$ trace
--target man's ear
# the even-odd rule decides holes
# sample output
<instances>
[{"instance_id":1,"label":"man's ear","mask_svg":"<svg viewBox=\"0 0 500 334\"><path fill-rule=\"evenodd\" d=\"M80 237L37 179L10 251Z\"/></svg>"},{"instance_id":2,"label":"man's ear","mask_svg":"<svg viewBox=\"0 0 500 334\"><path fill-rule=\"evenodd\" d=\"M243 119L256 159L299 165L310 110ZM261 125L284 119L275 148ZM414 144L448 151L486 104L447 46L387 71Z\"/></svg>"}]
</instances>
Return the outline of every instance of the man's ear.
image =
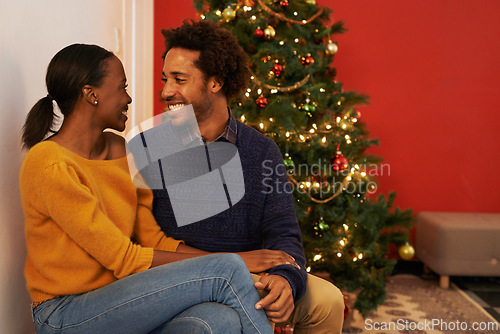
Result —
<instances>
[{"instance_id":1,"label":"man's ear","mask_svg":"<svg viewBox=\"0 0 500 334\"><path fill-rule=\"evenodd\" d=\"M212 93L218 93L221 89L223 86L223 81L216 77L212 77L209 81L209 89L210 89Z\"/></svg>"},{"instance_id":2,"label":"man's ear","mask_svg":"<svg viewBox=\"0 0 500 334\"><path fill-rule=\"evenodd\" d=\"M89 85L85 85L82 89L83 98L88 102L93 105L97 105L97 101L98 101L95 91L93 87Z\"/></svg>"}]
</instances>

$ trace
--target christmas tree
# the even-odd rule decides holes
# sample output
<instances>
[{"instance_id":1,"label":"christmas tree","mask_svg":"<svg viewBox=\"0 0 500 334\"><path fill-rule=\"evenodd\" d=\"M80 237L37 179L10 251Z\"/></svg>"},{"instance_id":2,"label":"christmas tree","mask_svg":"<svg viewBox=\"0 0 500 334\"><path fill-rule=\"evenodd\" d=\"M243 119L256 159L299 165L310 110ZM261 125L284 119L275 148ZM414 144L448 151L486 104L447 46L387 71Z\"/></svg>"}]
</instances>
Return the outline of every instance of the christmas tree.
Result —
<instances>
[{"instance_id":1,"label":"christmas tree","mask_svg":"<svg viewBox=\"0 0 500 334\"><path fill-rule=\"evenodd\" d=\"M201 19L214 21L233 33L249 56L252 75L249 87L240 97L230 102L235 117L273 139L281 149L296 203L296 212L302 231L308 269L312 272L327 271L334 282L341 289L357 293L355 308L365 315L385 300L385 279L392 271L396 261L387 257L389 244L400 246L406 244L412 219L410 210L392 209L394 194L372 198L377 186L374 177L380 167L380 159L365 152L368 148L379 143L374 139L370 139L356 107L367 103L368 96L342 89L342 83L336 80L336 69L333 60L338 48L335 35L346 31L342 21L330 23L330 9L316 5L315 0L241 0L237 2L224 0L193 0Z\"/></svg>"}]
</instances>

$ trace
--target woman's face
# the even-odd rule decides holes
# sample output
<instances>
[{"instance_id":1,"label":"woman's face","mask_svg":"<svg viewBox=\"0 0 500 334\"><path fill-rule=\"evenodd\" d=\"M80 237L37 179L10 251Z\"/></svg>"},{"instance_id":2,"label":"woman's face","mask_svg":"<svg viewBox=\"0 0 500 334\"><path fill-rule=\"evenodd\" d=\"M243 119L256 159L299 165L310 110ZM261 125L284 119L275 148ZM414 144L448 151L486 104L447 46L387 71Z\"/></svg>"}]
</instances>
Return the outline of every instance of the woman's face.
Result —
<instances>
[{"instance_id":1,"label":"woman's face","mask_svg":"<svg viewBox=\"0 0 500 334\"><path fill-rule=\"evenodd\" d=\"M133 101L127 92L127 86L125 73L121 62L117 57L113 56L106 61L106 69L108 73L104 79L100 87L94 88L96 97L98 101L96 112L95 114L97 125L103 129L110 128L119 131L124 131L127 118L128 105Z\"/></svg>"}]
</instances>

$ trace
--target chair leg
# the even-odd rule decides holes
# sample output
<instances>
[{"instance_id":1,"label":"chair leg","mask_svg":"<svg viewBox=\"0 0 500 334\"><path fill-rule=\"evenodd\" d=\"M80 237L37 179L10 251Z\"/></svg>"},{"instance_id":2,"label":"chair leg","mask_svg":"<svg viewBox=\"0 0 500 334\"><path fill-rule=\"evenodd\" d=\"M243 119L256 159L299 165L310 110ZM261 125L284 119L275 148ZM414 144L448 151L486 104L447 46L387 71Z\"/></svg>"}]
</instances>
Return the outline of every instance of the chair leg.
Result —
<instances>
[{"instance_id":1,"label":"chair leg","mask_svg":"<svg viewBox=\"0 0 500 334\"><path fill-rule=\"evenodd\" d=\"M441 275L440 278L439 283L440 287L444 289L448 289L449 287L449 276L445 275Z\"/></svg>"}]
</instances>

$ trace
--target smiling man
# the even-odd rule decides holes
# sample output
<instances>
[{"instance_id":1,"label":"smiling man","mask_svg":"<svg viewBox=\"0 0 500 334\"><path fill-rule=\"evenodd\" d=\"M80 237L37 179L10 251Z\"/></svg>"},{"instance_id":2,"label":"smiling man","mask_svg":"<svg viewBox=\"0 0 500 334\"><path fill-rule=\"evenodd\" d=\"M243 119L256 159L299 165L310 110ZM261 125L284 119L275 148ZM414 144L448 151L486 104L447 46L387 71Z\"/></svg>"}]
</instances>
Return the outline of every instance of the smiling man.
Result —
<instances>
[{"instance_id":1,"label":"smiling man","mask_svg":"<svg viewBox=\"0 0 500 334\"><path fill-rule=\"evenodd\" d=\"M206 219L184 226L178 226L167 190L154 190L153 212L159 225L168 236L184 240L185 244L179 246L183 251L234 252L242 256L251 272L255 274L256 288L266 292L255 308L264 308L270 320L276 323L286 323L295 326L295 333L340 333L343 321L343 297L339 290L329 282L306 273L300 230L295 214L293 200L284 168L282 156L278 147L272 140L234 118L227 103L247 87L250 75L247 56L231 33L211 22L197 22L187 21L176 29L163 30L166 47L162 77L164 84L162 96L174 116L177 109L189 104L193 107L203 144L209 146L213 142L227 142L236 146L240 156L244 179L245 193L242 199L223 212ZM221 314L218 310L196 315L202 322L204 317L216 318ZM281 253L290 259L285 262L276 261L276 256ZM269 184L277 185L269 190Z\"/></svg>"}]
</instances>

